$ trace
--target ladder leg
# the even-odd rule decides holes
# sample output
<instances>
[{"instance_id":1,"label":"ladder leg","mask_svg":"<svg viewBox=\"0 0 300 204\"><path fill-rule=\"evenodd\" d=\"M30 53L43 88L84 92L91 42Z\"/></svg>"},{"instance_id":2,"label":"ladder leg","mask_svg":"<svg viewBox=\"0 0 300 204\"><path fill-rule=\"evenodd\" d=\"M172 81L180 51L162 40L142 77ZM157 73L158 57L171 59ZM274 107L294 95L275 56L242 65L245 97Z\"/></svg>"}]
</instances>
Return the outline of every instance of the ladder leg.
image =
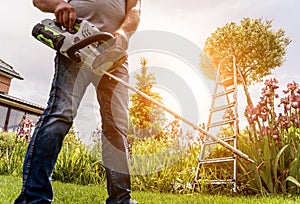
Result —
<instances>
[{"instance_id":1,"label":"ladder leg","mask_svg":"<svg viewBox=\"0 0 300 204\"><path fill-rule=\"evenodd\" d=\"M202 163L198 162L204 158L205 146L207 145L203 144L199 155L198 158L197 166L194 179L193 191L193 193L198 182L199 174L201 166L201 164Z\"/></svg>"},{"instance_id":2,"label":"ladder leg","mask_svg":"<svg viewBox=\"0 0 300 204\"><path fill-rule=\"evenodd\" d=\"M233 133L233 136L229 138L223 138L222 140L227 142L232 141L235 149L237 149L238 124L238 118L237 95L237 88L238 82L237 78L241 73L236 66L235 56L228 56L233 58L233 70L232 77L225 79L227 78L221 80L219 75L221 75L221 61L219 64L216 77L214 93L213 94L211 106L206 129L208 133L210 128L211 127L222 126L226 124L229 125ZM213 180L210 182L217 184L225 184L229 181L233 186L233 192L237 192L237 156L234 152L231 157L227 157L207 159L205 157L205 152L210 144L216 144L216 142L210 141L205 139L201 151L199 155L197 167L196 171L195 182L198 182L200 167L206 164L212 164L224 162L232 162L232 179L220 180ZM216 122L212 123L213 117L213 113L218 112L224 110L230 110L231 114L228 120L225 121L225 116L222 122ZM228 104L220 107L215 107L215 99L224 96L225 96L225 102ZM223 86L224 93L218 93L218 86ZM239 72L238 74L237 69ZM244 82L243 80L240 81Z\"/></svg>"}]
</instances>

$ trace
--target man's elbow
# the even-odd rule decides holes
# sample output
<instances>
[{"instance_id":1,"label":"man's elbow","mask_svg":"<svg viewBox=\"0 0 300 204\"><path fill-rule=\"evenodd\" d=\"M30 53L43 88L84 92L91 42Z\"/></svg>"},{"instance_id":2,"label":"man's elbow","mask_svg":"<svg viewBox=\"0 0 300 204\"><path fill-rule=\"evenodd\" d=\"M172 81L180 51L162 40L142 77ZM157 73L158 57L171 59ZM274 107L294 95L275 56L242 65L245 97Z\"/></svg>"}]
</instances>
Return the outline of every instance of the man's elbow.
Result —
<instances>
[{"instance_id":1,"label":"man's elbow","mask_svg":"<svg viewBox=\"0 0 300 204\"><path fill-rule=\"evenodd\" d=\"M135 24L139 24L140 20L140 18L141 10L139 9L134 9L134 7L131 11L132 19L134 19Z\"/></svg>"},{"instance_id":2,"label":"man's elbow","mask_svg":"<svg viewBox=\"0 0 300 204\"><path fill-rule=\"evenodd\" d=\"M40 0L32 0L33 5L38 8L39 8L40 2Z\"/></svg>"},{"instance_id":3,"label":"man's elbow","mask_svg":"<svg viewBox=\"0 0 300 204\"><path fill-rule=\"evenodd\" d=\"M134 7L131 9L135 14L136 12L136 15L140 16L141 14L141 9L139 8Z\"/></svg>"},{"instance_id":4,"label":"man's elbow","mask_svg":"<svg viewBox=\"0 0 300 204\"><path fill-rule=\"evenodd\" d=\"M44 12L53 12L53 5L48 2L50 1L40 0L32 0L32 2L34 6L35 7Z\"/></svg>"}]
</instances>

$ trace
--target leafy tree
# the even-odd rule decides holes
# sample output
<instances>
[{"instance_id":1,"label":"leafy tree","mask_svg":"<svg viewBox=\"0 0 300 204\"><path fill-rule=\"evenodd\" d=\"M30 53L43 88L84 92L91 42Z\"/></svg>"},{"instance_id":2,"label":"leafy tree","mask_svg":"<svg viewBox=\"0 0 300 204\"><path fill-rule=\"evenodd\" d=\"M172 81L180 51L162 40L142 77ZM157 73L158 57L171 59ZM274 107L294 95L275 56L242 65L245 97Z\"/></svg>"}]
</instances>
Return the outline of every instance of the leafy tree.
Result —
<instances>
[{"instance_id":1,"label":"leafy tree","mask_svg":"<svg viewBox=\"0 0 300 204\"><path fill-rule=\"evenodd\" d=\"M233 63L232 56L235 57L237 66L241 72L242 76L239 80L240 85L243 79L246 85L249 85L263 80L263 77L270 75L272 70L282 65L285 60L286 48L291 41L288 37L285 37L285 31L281 29L276 31L272 30L272 21L270 20L243 18L239 25L233 22L229 23L218 29L205 41L204 52L201 57L201 61L200 66L203 73L210 79L215 79L216 73L216 69L220 63L223 75L229 76L233 74ZM253 104L245 85L244 87L247 98L248 105L252 106Z\"/></svg>"},{"instance_id":2,"label":"leafy tree","mask_svg":"<svg viewBox=\"0 0 300 204\"><path fill-rule=\"evenodd\" d=\"M129 110L130 120L131 129L135 135L138 134L143 138L148 136L152 136L154 134L159 134L164 124L167 120L164 113L162 109L156 106L155 104L136 93L130 94L131 106ZM136 84L136 88L148 95L154 99L162 103L162 98L160 94L151 90L156 83L156 79L153 73L148 73L147 63L148 63L146 59L142 58L140 63L141 65L141 69L139 74L135 74L135 79L137 80Z\"/></svg>"}]
</instances>

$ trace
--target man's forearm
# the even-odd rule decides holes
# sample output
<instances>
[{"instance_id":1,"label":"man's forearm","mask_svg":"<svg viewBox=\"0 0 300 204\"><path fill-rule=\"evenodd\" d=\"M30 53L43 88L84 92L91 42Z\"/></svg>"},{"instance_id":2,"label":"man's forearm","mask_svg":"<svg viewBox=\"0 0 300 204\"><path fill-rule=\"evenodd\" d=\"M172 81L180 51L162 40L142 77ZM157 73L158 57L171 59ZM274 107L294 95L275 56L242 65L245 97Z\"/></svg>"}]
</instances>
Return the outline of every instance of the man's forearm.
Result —
<instances>
[{"instance_id":1,"label":"man's forearm","mask_svg":"<svg viewBox=\"0 0 300 204\"><path fill-rule=\"evenodd\" d=\"M122 30L126 35L128 38L136 31L140 20L139 11L134 10L130 10L125 17L124 21L120 27L119 27L118 31Z\"/></svg>"},{"instance_id":2,"label":"man's forearm","mask_svg":"<svg viewBox=\"0 0 300 204\"><path fill-rule=\"evenodd\" d=\"M123 22L116 32L120 32L118 33L124 32L124 35L125 33L127 38L128 38L136 31L140 21L140 0L136 0L136 3L133 5L128 5L131 6L128 10L126 14ZM134 2L134 0L130 1L133 2Z\"/></svg>"},{"instance_id":3,"label":"man's forearm","mask_svg":"<svg viewBox=\"0 0 300 204\"><path fill-rule=\"evenodd\" d=\"M34 6L41 10L41 11L45 12L54 13L57 6L59 4L64 2L64 0L32 0Z\"/></svg>"}]
</instances>

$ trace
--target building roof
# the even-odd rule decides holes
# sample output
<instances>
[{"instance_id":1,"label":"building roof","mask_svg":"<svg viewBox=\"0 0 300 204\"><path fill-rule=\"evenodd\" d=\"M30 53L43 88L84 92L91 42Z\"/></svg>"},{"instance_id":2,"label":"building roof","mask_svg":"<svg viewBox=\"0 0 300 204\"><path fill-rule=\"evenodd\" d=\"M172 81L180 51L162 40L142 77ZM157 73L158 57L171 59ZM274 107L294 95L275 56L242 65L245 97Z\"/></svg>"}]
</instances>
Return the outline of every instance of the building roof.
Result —
<instances>
[{"instance_id":1,"label":"building roof","mask_svg":"<svg viewBox=\"0 0 300 204\"><path fill-rule=\"evenodd\" d=\"M0 74L1 72L9 77L13 78L17 78L21 80L23 80L23 79L13 68L13 67L6 63L2 60L0 58Z\"/></svg>"},{"instance_id":2,"label":"building roof","mask_svg":"<svg viewBox=\"0 0 300 204\"><path fill-rule=\"evenodd\" d=\"M43 112L44 108L44 107L27 101L11 96L7 94L1 93L0 94L0 105L4 105L13 107L17 109L24 110L24 111L36 114L40 114Z\"/></svg>"}]
</instances>

